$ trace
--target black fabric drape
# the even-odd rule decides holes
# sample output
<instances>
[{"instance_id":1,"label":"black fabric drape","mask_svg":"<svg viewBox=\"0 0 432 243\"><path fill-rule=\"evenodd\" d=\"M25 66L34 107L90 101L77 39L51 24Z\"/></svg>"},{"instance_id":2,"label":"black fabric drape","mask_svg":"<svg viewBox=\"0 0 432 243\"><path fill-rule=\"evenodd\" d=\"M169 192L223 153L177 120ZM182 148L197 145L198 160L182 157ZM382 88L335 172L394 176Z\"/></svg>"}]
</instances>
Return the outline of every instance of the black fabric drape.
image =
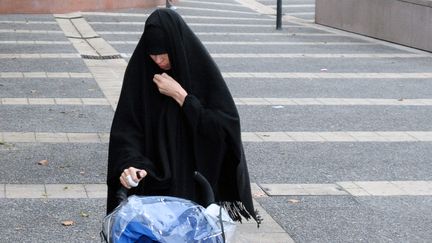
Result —
<instances>
[{"instance_id":1,"label":"black fabric drape","mask_svg":"<svg viewBox=\"0 0 432 243\"><path fill-rule=\"evenodd\" d=\"M177 13L168 9L158 9L149 16L146 22L144 32L130 60L125 73L121 94L112 125L110 135L107 182L108 186L108 213L118 206L113 194L120 186L119 177L123 170L131 166L146 170L148 174L136 189L131 189L130 193L146 195L163 195L178 196L200 202L200 192L192 178L195 169L203 174L210 183L215 193L216 200L225 206L233 219L240 221L242 216L248 219L251 216L259 222L253 206L248 172L241 139L239 115L231 95L216 64L200 41ZM146 32L150 27L163 29L166 40L164 46L170 58L171 68L167 73L175 79L188 92L182 108L170 97L160 94L153 80L153 74L167 72L160 69L149 57L145 39L151 38Z\"/></svg>"}]
</instances>

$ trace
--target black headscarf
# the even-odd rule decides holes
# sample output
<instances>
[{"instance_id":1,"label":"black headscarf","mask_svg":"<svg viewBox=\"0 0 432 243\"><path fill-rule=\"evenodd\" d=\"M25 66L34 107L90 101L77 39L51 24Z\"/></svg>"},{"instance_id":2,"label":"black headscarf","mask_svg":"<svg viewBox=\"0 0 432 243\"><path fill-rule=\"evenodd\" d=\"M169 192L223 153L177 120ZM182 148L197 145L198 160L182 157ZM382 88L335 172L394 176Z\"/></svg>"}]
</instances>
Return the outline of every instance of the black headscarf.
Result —
<instances>
[{"instance_id":1,"label":"black headscarf","mask_svg":"<svg viewBox=\"0 0 432 243\"><path fill-rule=\"evenodd\" d=\"M241 215L247 219L251 217L260 222L253 206L248 172L242 144L239 116L232 97L217 66L201 42L176 12L168 9L158 9L148 17L143 34L130 60L125 73L121 94L112 125L110 137L108 165L108 212L112 211L117 204L114 193L120 186L119 177L124 169L131 166L146 170L148 174L136 189L132 189L130 193L149 195L166 195L183 197L200 202L199 194L192 177L195 170L199 171L210 183L215 193L216 201L222 204L234 220L241 221ZM170 97L160 94L152 79L155 73L167 72L188 92L182 108ZM166 52L169 56L172 70L166 71L162 70L150 59L149 54L158 54Z\"/></svg>"}]
</instances>

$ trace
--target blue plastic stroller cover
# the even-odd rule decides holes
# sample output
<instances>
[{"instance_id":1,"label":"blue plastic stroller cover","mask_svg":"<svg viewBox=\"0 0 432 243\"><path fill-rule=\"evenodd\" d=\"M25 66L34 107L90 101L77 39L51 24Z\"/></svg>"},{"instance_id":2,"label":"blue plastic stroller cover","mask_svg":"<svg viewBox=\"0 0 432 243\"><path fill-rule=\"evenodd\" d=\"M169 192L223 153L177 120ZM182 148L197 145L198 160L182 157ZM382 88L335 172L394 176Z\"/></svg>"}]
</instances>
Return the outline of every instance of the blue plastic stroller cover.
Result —
<instances>
[{"instance_id":1,"label":"blue plastic stroller cover","mask_svg":"<svg viewBox=\"0 0 432 243\"><path fill-rule=\"evenodd\" d=\"M143 197L134 195L129 197L127 201L123 203L110 214L105 217L102 234L107 242L129 243L130 242L160 242L164 243L173 242L177 243L184 242L201 242L205 243L218 242L224 242L224 236L228 240L233 237L235 229L235 224L228 215L225 210L220 210L219 205L211 204L207 209L189 200L174 197L160 196ZM223 229L221 226L222 221Z\"/></svg>"}]
</instances>

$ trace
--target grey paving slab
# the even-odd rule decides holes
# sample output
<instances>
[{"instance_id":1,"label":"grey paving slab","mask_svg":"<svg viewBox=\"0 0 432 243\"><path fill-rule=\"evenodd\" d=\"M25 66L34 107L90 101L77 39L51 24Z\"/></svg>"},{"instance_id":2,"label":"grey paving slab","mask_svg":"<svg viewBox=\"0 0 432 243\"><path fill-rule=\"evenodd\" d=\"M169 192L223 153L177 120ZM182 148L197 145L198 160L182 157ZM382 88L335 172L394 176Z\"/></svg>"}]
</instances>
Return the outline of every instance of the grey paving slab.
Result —
<instances>
[{"instance_id":1,"label":"grey paving slab","mask_svg":"<svg viewBox=\"0 0 432 243\"><path fill-rule=\"evenodd\" d=\"M260 46L252 45L212 45L214 44L206 46L208 50L212 53L280 53L284 53L321 54L319 53L333 54L344 53L342 54L351 53L364 53L368 54L379 53L383 54L386 53L392 54L390 53L409 53L398 49L385 46L373 45L314 45L264 45Z\"/></svg>"},{"instance_id":2,"label":"grey paving slab","mask_svg":"<svg viewBox=\"0 0 432 243\"><path fill-rule=\"evenodd\" d=\"M199 39L203 41L216 41L214 40L223 41L282 41L305 42L315 42L319 41L330 42L366 42L363 40L359 40L355 38L351 37L343 36L303 36L299 35L295 36L290 35L266 36L248 36L224 35L218 35L217 37L208 35L198 35ZM141 33L132 35L113 34L109 34L99 33L103 38L108 41L113 40L122 41L139 40Z\"/></svg>"},{"instance_id":3,"label":"grey paving slab","mask_svg":"<svg viewBox=\"0 0 432 243\"><path fill-rule=\"evenodd\" d=\"M395 54L408 53L394 48L383 46L373 45L375 46L363 45L356 46L354 45L326 45L317 45L315 46L309 45L250 45L246 44L242 45L228 45L208 44L204 43L207 49L211 53L254 53L291 54L299 53L304 54L340 54L338 53L347 54L364 53L368 54L381 53ZM132 53L136 45L132 44L111 44L115 49L121 53Z\"/></svg>"},{"instance_id":4,"label":"grey paving slab","mask_svg":"<svg viewBox=\"0 0 432 243\"><path fill-rule=\"evenodd\" d=\"M310 183L334 183L340 181L366 181L431 180L432 176L429 172L432 168L429 160L431 154L432 143L416 143L408 142L392 143L378 142L356 143L324 143L317 142L313 143L245 143L245 151L252 182L274 184L283 183L293 184Z\"/></svg>"},{"instance_id":5,"label":"grey paving slab","mask_svg":"<svg viewBox=\"0 0 432 243\"><path fill-rule=\"evenodd\" d=\"M238 108L242 123L242 131L341 131L432 131L432 125L428 122L432 114L432 110L427 107L400 107L378 106L331 106L327 107L319 106L300 106L287 107L283 109L276 109L270 106L261 107L253 106L240 106Z\"/></svg>"},{"instance_id":6,"label":"grey paving slab","mask_svg":"<svg viewBox=\"0 0 432 243\"><path fill-rule=\"evenodd\" d=\"M38 33L1 33L0 38L1 41L14 41L18 40L23 41L64 41L68 39L61 33L57 34L51 34L53 33L48 34Z\"/></svg>"},{"instance_id":7,"label":"grey paving slab","mask_svg":"<svg viewBox=\"0 0 432 243\"><path fill-rule=\"evenodd\" d=\"M58 25L54 22L54 24L43 24L23 23L0 23L0 29L5 29L24 30L29 30L27 29L36 30L61 30Z\"/></svg>"},{"instance_id":8,"label":"grey paving slab","mask_svg":"<svg viewBox=\"0 0 432 243\"><path fill-rule=\"evenodd\" d=\"M79 183L104 184L106 179L108 144L83 144L71 143L65 144L25 143L9 144L4 145L0 145L0 183L9 184L63 184L68 183L75 184ZM38 165L37 163L44 159L48 160L48 166Z\"/></svg>"},{"instance_id":9,"label":"grey paving slab","mask_svg":"<svg viewBox=\"0 0 432 243\"><path fill-rule=\"evenodd\" d=\"M7 98L5 97L24 98L24 97L31 98L103 98L104 96L97 84L93 79L85 78L13 78L15 79L2 78L0 81L0 97Z\"/></svg>"},{"instance_id":10,"label":"grey paving slab","mask_svg":"<svg viewBox=\"0 0 432 243\"><path fill-rule=\"evenodd\" d=\"M293 197L285 197L263 198L258 199L265 209L269 211L296 242L428 242L432 240L430 229L432 197L392 197L388 198L372 197L358 199L340 197L295 197L300 203L291 203L287 202Z\"/></svg>"},{"instance_id":11,"label":"grey paving slab","mask_svg":"<svg viewBox=\"0 0 432 243\"><path fill-rule=\"evenodd\" d=\"M48 59L40 58L38 59L2 59L2 64L0 67L0 72L24 72L22 71L30 72L34 71L35 72L88 72L88 68L81 59L77 58L70 58L52 59Z\"/></svg>"},{"instance_id":12,"label":"grey paving slab","mask_svg":"<svg viewBox=\"0 0 432 243\"><path fill-rule=\"evenodd\" d=\"M100 242L99 234L105 210L105 199L0 199L0 217L9 219L0 221L0 233L2 241L7 242ZM73 220L75 225L66 227L60 223L66 220ZM88 214L88 217L82 217L82 213Z\"/></svg>"},{"instance_id":13,"label":"grey paving slab","mask_svg":"<svg viewBox=\"0 0 432 243\"><path fill-rule=\"evenodd\" d=\"M53 15L49 14L3 14L1 15L0 16L0 20L9 21L54 21Z\"/></svg>"},{"instance_id":14,"label":"grey paving slab","mask_svg":"<svg viewBox=\"0 0 432 243\"><path fill-rule=\"evenodd\" d=\"M211 24L216 23L221 24L219 23L232 24L267 24L273 26L275 22L274 20L268 18L258 17L251 18L251 17L219 17L221 18L210 16L198 16L184 15L182 16L186 23L204 23ZM84 17L92 26L93 22L145 22L148 17L140 16L104 16L84 15Z\"/></svg>"},{"instance_id":15,"label":"grey paving slab","mask_svg":"<svg viewBox=\"0 0 432 243\"><path fill-rule=\"evenodd\" d=\"M406 79L402 80L394 79L305 79L269 79L265 78L261 79L234 79L226 78L225 80L231 91L233 97L281 97L304 98L316 97L327 98L391 98L395 99L406 98L429 98L432 91L432 87L428 79Z\"/></svg>"},{"instance_id":16,"label":"grey paving slab","mask_svg":"<svg viewBox=\"0 0 432 243\"><path fill-rule=\"evenodd\" d=\"M282 7L283 11L282 11L284 15L289 15L293 13L310 13L308 12L314 13L315 11L315 6L305 7L293 7L291 4L291 6L288 4L283 4Z\"/></svg>"},{"instance_id":17,"label":"grey paving slab","mask_svg":"<svg viewBox=\"0 0 432 243\"><path fill-rule=\"evenodd\" d=\"M65 106L58 105L52 106L48 105L44 106L32 105L21 106L11 105L6 107L1 105L0 112L2 115L0 119L0 130L9 132L20 131L54 132L107 132L110 130L113 114L111 107L107 106L72 106L74 105Z\"/></svg>"},{"instance_id":18,"label":"grey paving slab","mask_svg":"<svg viewBox=\"0 0 432 243\"><path fill-rule=\"evenodd\" d=\"M274 58L262 58L248 59L246 63L244 60L234 60L227 58L218 58L216 61L220 68L224 72L320 72L321 69L326 68L328 72L378 72L392 72L396 73L401 72L430 72L431 68L430 64L432 59L428 57L423 58L345 58L343 63L340 58L302 58L300 63L299 58L285 59L280 58L279 62L275 62Z\"/></svg>"},{"instance_id":19,"label":"grey paving slab","mask_svg":"<svg viewBox=\"0 0 432 243\"><path fill-rule=\"evenodd\" d=\"M249 33L275 33L274 27L272 25L268 25L268 28L256 27L244 27L238 28L240 27L218 26L200 26L190 25L189 27L195 32L226 32ZM143 31L144 26L136 25L105 25L93 24L92 26L96 32L101 31ZM286 27L286 31L290 33L319 33L323 34L330 33L325 31L311 28Z\"/></svg>"},{"instance_id":20,"label":"grey paving slab","mask_svg":"<svg viewBox=\"0 0 432 243\"><path fill-rule=\"evenodd\" d=\"M11 53L16 54L21 53L25 54L34 53L77 53L76 49L74 49L72 45L50 45L24 44L26 45L18 44L1 44L0 47L0 53L4 54L7 53Z\"/></svg>"},{"instance_id":21,"label":"grey paving slab","mask_svg":"<svg viewBox=\"0 0 432 243\"><path fill-rule=\"evenodd\" d=\"M187 2L181 2L177 5L183 7L194 7L205 8L222 10L226 10L243 11L249 12L252 10L234 1L226 2L224 5L223 2L216 1L218 2L214 2L198 1L193 2L189 2L185 1ZM213 4L216 3L218 4Z\"/></svg>"},{"instance_id":22,"label":"grey paving slab","mask_svg":"<svg viewBox=\"0 0 432 243\"><path fill-rule=\"evenodd\" d=\"M175 11L179 13L182 15L187 15L206 16L210 15L212 16L231 17L251 17L255 18L261 15L257 13L252 11L233 12L229 12L217 11L204 11L201 9L178 9Z\"/></svg>"}]
</instances>

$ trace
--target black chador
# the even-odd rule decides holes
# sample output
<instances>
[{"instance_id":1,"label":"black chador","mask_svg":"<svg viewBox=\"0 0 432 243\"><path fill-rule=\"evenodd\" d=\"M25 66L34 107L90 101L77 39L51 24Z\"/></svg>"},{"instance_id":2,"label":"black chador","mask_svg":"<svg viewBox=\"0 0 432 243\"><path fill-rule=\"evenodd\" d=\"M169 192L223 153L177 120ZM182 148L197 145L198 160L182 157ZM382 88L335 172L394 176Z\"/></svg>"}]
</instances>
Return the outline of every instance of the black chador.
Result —
<instances>
[{"instance_id":1,"label":"black chador","mask_svg":"<svg viewBox=\"0 0 432 243\"><path fill-rule=\"evenodd\" d=\"M107 211L111 212L117 205L115 193L120 187L119 177L124 169L132 167L147 170L147 175L136 188L129 190L129 194L148 195L163 195L180 197L192 200L198 203L202 202L199 188L193 178L193 172L198 171L205 176L214 190L216 201L222 204L234 220L241 221L241 216L257 220L252 201L249 177L241 139L240 119L232 97L216 64L200 41L179 15L174 11L167 9L158 9L149 16L146 22L144 32L130 60L125 73L121 94L112 125L110 137L107 180L108 188L108 204ZM182 107L172 98L160 93L157 86L153 81L154 75L165 72L177 81L187 93ZM167 71L162 69L151 59L149 54L161 54L168 53L171 68Z\"/></svg>"}]
</instances>

